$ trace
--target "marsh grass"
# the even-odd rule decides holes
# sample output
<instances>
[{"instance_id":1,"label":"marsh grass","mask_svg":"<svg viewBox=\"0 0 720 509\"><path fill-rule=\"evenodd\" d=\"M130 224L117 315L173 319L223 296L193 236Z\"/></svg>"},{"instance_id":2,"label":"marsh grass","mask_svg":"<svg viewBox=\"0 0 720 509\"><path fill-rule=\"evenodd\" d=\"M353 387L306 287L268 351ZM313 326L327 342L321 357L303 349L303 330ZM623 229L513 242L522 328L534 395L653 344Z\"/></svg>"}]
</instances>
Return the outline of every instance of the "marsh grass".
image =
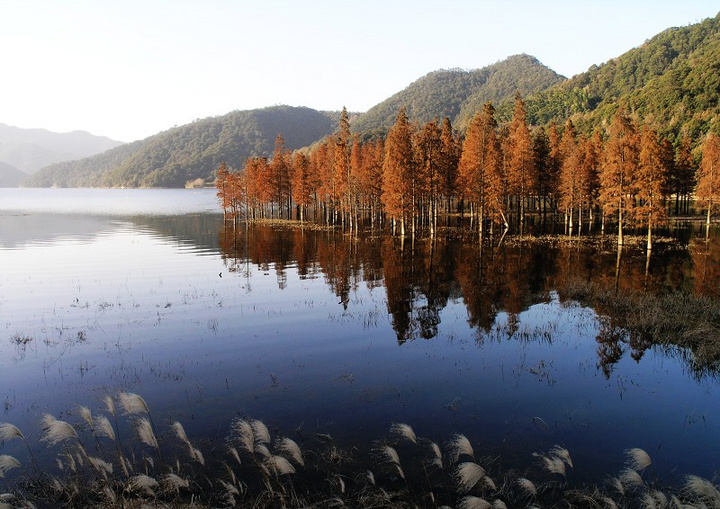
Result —
<instances>
[{"instance_id":1,"label":"marsh grass","mask_svg":"<svg viewBox=\"0 0 720 509\"><path fill-rule=\"evenodd\" d=\"M568 450L558 445L535 455L539 460L522 472L504 471L498 458L480 458L467 436L457 433L442 448L430 439L418 436L408 423L392 423L387 437L365 451L360 446L342 450L331 437L296 441L273 433L262 421L240 417L231 422L225 443L205 442L198 448L179 421L170 421L159 435L151 423L146 401L125 394L117 397L128 421L121 426L136 429L136 436L121 448L117 439L118 421L114 428L108 415L93 415L89 408L80 407L77 423L63 422L46 413L42 420L43 432L37 445L55 450L57 466L44 465L42 470L28 469L23 458L0 454L0 497L0 507L169 507L173 508L238 507L260 508L339 507L375 508L384 507L473 508L548 507L720 507L720 492L713 482L690 474L680 489L662 490L660 480L639 474L653 463L642 449L627 449L625 468L603 486L575 485L567 479L567 469L575 468ZM22 431L8 422L0 425L0 438L4 441L26 438ZM114 398L105 399L105 411L116 419ZM156 461L162 449L167 461ZM83 443L96 444L88 451Z\"/></svg>"}]
</instances>

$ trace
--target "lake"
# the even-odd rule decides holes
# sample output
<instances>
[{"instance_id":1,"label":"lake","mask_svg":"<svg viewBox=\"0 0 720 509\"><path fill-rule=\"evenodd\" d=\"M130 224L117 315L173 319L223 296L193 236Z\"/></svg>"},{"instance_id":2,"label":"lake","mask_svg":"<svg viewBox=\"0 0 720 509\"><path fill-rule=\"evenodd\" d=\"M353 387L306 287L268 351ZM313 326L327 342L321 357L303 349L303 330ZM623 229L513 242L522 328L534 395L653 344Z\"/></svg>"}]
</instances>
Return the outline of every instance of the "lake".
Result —
<instances>
[{"instance_id":1,"label":"lake","mask_svg":"<svg viewBox=\"0 0 720 509\"><path fill-rule=\"evenodd\" d=\"M0 189L0 421L15 424L41 452L49 449L38 441L43 413L79 424L79 404L103 414L103 397L125 391L140 394L147 401L161 435L178 419L207 456L220 446L234 417L252 417L312 448L316 436L330 435L341 445L365 450L387 435L392 423L409 423L417 434L443 444L459 432L468 437L479 456L492 458L504 470L529 471L538 467L533 455L560 443L573 454L573 480L599 483L625 466L624 450L639 446L653 457L653 475L672 485L690 473L710 478L720 470L720 389L716 365L696 370L683 348L634 343L620 332L614 355L608 356L599 340L611 321L593 309L562 297L564 285L574 278L657 294L683 292L720 298L718 231L707 245L698 226L675 226L675 242L658 242L647 272L642 248L627 246L619 274L611 240L591 246L570 242L528 242L512 238L479 247L476 237L460 229L431 239L405 240L375 233L353 237L329 229L258 226L236 231L225 227L213 190L130 190ZM22 445L6 442L0 452L26 458Z\"/></svg>"}]
</instances>

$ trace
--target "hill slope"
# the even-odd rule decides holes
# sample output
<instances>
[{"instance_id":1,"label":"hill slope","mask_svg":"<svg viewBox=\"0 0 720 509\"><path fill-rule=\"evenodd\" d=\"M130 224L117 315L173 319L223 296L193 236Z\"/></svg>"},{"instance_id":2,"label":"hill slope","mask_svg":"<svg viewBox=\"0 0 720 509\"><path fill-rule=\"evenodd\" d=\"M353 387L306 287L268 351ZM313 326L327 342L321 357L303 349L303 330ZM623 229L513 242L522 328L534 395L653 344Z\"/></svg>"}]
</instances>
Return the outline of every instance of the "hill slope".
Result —
<instances>
[{"instance_id":1,"label":"hill slope","mask_svg":"<svg viewBox=\"0 0 720 509\"><path fill-rule=\"evenodd\" d=\"M203 119L178 127L84 160L61 163L45 168L22 184L29 186L44 187L108 186L113 187L182 187L186 181L200 178L211 180L220 162L224 161L233 166L241 166L248 157L268 155L272 153L277 135L282 134L289 150L304 147L334 131L339 114L319 112L310 108L283 106L276 106L257 110L236 111L223 116Z\"/></svg>"},{"instance_id":2,"label":"hill slope","mask_svg":"<svg viewBox=\"0 0 720 509\"><path fill-rule=\"evenodd\" d=\"M0 187L17 187L23 179L24 180L29 175L8 164L0 161Z\"/></svg>"},{"instance_id":3,"label":"hill slope","mask_svg":"<svg viewBox=\"0 0 720 509\"><path fill-rule=\"evenodd\" d=\"M75 131L67 133L57 133L42 129L27 129L6 125L0 123L0 160L28 174L32 174L41 168L53 163L74 159L79 159L97 154L118 146L123 143L104 137L96 136L83 131Z\"/></svg>"},{"instance_id":4,"label":"hill slope","mask_svg":"<svg viewBox=\"0 0 720 509\"><path fill-rule=\"evenodd\" d=\"M526 99L526 105L532 123L544 124L550 121L563 122L568 118L587 131L610 116L620 103L625 103L643 119L653 123L666 134L676 134L685 128L695 139L712 125L719 127L720 101L720 14L697 24L679 28L670 28L622 55Z\"/></svg>"},{"instance_id":5,"label":"hill slope","mask_svg":"<svg viewBox=\"0 0 720 509\"><path fill-rule=\"evenodd\" d=\"M468 70L451 69L432 72L416 81L403 90L375 106L359 117L352 127L355 132L370 132L374 134L384 134L393 124L400 107L405 106L408 117L414 121L425 123L435 118L442 119L449 116L455 128L464 129L472 115L488 100L496 104L513 98L516 91L520 92L523 96L543 90L554 84L561 82L564 78L542 64L532 56L522 54L513 56L482 69Z\"/></svg>"}]
</instances>

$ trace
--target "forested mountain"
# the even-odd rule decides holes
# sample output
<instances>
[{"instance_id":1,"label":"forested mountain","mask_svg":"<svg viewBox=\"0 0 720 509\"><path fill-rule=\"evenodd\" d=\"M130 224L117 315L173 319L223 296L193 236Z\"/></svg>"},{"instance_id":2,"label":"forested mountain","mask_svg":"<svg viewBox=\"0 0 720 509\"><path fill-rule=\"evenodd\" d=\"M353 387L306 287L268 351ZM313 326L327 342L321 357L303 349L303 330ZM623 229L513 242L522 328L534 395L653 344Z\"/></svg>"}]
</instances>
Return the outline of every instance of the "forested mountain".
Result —
<instances>
[{"instance_id":1,"label":"forested mountain","mask_svg":"<svg viewBox=\"0 0 720 509\"><path fill-rule=\"evenodd\" d=\"M303 107L276 106L257 110L236 111L223 116L202 119L83 160L52 165L26 181L24 185L42 187L108 186L113 187L182 187L187 181L199 178L212 180L219 164L224 161L231 166L241 166L250 155L264 156L272 153L277 135L282 134L287 148L292 150L306 146L332 132L337 124L338 113L325 113Z\"/></svg>"},{"instance_id":2,"label":"forested mountain","mask_svg":"<svg viewBox=\"0 0 720 509\"><path fill-rule=\"evenodd\" d=\"M395 121L399 108L405 106L408 117L414 121L425 123L435 118L442 119L448 116L455 127L464 130L470 118L485 102L490 101L496 104L513 99L516 90L520 92L523 96L543 90L554 84L561 82L564 78L542 64L532 56L522 54L513 56L481 69L470 70L452 69L432 72L421 78L393 96L373 107L353 123L354 132L384 135Z\"/></svg>"},{"instance_id":3,"label":"forested mountain","mask_svg":"<svg viewBox=\"0 0 720 509\"><path fill-rule=\"evenodd\" d=\"M552 120L562 125L569 117L577 127L587 132L611 116L621 102L647 123L653 124L661 133L676 136L684 129L694 140L711 127L720 128L720 14L700 23L684 27L668 29L624 54L537 94L526 97L529 120L534 124L544 124ZM498 107L499 117L510 118L512 105L507 103Z\"/></svg>"},{"instance_id":4,"label":"forested mountain","mask_svg":"<svg viewBox=\"0 0 720 509\"><path fill-rule=\"evenodd\" d=\"M27 174L19 170L13 166L6 163L0 161L0 187L17 187L21 181L27 178Z\"/></svg>"},{"instance_id":5,"label":"forested mountain","mask_svg":"<svg viewBox=\"0 0 720 509\"><path fill-rule=\"evenodd\" d=\"M83 158L97 154L122 144L121 142L98 136L82 131L75 131L67 133L57 133L42 129L27 129L6 125L0 123L0 161L4 162L27 174L32 174L41 168L57 162Z\"/></svg>"}]
</instances>

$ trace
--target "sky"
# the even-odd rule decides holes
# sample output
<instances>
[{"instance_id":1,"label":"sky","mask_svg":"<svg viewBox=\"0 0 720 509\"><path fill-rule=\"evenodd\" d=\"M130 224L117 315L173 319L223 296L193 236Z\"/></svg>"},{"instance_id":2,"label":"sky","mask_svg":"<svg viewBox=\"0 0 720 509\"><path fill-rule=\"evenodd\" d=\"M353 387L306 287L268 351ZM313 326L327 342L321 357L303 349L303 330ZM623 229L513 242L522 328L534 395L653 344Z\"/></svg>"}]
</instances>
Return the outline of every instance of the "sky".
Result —
<instances>
[{"instance_id":1,"label":"sky","mask_svg":"<svg viewBox=\"0 0 720 509\"><path fill-rule=\"evenodd\" d=\"M42 128L58 132L83 130L127 143L197 119L280 104L311 107L320 110L364 112L433 70L454 68L477 69L522 52L532 55L560 74L570 77L620 55L667 28L694 24L720 12L719 0L435 0L358 0L354 2L332 0L0 0L0 123L26 128Z\"/></svg>"}]
</instances>

